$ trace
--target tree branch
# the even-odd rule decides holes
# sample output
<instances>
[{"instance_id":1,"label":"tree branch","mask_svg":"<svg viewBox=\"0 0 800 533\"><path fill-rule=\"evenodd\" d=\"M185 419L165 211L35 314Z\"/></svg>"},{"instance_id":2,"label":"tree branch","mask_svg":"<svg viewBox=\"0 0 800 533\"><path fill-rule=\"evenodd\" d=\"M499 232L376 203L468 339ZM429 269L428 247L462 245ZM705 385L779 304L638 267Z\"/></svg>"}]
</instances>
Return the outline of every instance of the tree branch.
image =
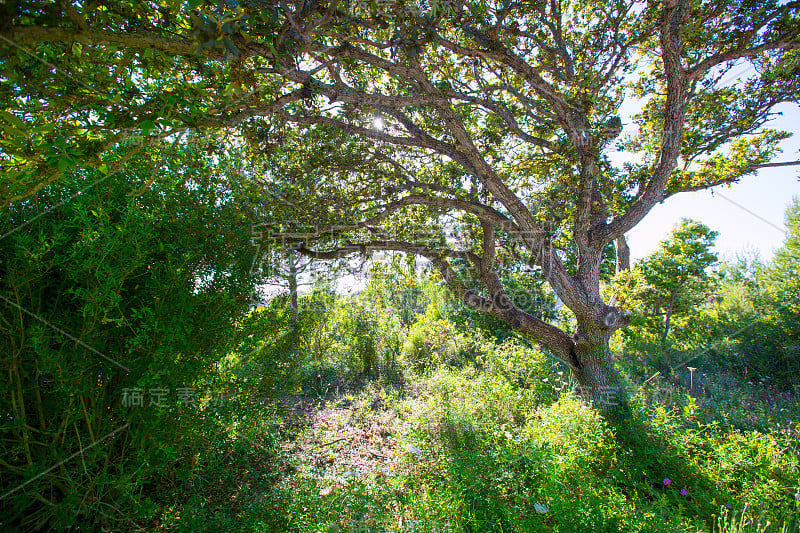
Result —
<instances>
[{"instance_id":1,"label":"tree branch","mask_svg":"<svg viewBox=\"0 0 800 533\"><path fill-rule=\"evenodd\" d=\"M664 64L667 86L665 106L663 114L664 120L661 145L661 153L657 164L644 190L625 213L611 221L607 226L598 232L598 240L608 242L627 232L642 220L655 204L663 199L663 193L673 171L676 167L681 148L681 141L686 109L688 80L681 63L681 49L680 24L682 20L685 0L664 0L664 8L661 15L660 26L660 36L661 54Z\"/></svg>"},{"instance_id":2,"label":"tree branch","mask_svg":"<svg viewBox=\"0 0 800 533\"><path fill-rule=\"evenodd\" d=\"M571 337L561 330L526 313L514 305L499 285L491 284L496 290L493 298L486 298L468 289L447 261L447 257L463 257L480 262L480 258L468 252L437 251L407 242L386 240L359 244L346 245L327 252L320 252L301 247L296 251L316 259L338 259L354 253L366 253L373 250L392 250L419 255L428 259L439 270L452 292L467 306L500 318L516 331L530 336L549 350L572 368L577 368L579 364L574 352L574 343ZM497 279L497 274L490 270L486 279Z\"/></svg>"}]
</instances>

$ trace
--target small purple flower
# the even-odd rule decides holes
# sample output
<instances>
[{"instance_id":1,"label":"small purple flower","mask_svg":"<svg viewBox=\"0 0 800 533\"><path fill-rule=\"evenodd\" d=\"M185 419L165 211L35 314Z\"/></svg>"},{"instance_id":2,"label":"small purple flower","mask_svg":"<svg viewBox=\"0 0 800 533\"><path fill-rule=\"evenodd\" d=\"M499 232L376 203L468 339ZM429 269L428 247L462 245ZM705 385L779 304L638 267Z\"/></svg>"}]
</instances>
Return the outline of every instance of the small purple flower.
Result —
<instances>
[{"instance_id":1,"label":"small purple flower","mask_svg":"<svg viewBox=\"0 0 800 533\"><path fill-rule=\"evenodd\" d=\"M724 505L730 510L732 509L732 505L727 503Z\"/></svg>"},{"instance_id":2,"label":"small purple flower","mask_svg":"<svg viewBox=\"0 0 800 533\"><path fill-rule=\"evenodd\" d=\"M666 486L670 486L672 482L671 481L669 478L665 478L663 481L663 484Z\"/></svg>"},{"instance_id":3,"label":"small purple flower","mask_svg":"<svg viewBox=\"0 0 800 533\"><path fill-rule=\"evenodd\" d=\"M680 494L686 496L684 495L688 495L688 490L684 489L681 489Z\"/></svg>"}]
</instances>

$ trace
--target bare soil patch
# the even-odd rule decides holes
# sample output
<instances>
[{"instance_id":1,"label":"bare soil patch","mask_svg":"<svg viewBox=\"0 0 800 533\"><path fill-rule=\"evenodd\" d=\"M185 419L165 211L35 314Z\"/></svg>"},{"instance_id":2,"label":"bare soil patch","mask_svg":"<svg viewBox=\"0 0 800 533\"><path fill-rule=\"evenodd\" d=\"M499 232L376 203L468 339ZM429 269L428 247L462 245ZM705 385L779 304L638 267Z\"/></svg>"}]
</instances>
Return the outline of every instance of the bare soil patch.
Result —
<instances>
[{"instance_id":1,"label":"bare soil patch","mask_svg":"<svg viewBox=\"0 0 800 533\"><path fill-rule=\"evenodd\" d=\"M293 437L286 439L281 447L284 458L296 469L315 474L322 477L327 475L369 477L387 477L398 464L396 429L398 414L382 391L375 387L367 387L362 390L325 401L305 396L283 396L279 398L281 414L286 425L287 433Z\"/></svg>"}]
</instances>

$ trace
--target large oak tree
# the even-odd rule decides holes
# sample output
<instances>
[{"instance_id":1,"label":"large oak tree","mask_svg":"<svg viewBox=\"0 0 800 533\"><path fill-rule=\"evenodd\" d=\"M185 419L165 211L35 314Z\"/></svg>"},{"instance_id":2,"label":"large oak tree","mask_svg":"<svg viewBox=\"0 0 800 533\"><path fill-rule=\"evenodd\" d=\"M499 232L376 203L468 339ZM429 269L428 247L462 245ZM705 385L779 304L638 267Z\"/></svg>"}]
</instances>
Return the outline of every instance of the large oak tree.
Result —
<instances>
[{"instance_id":1,"label":"large oak tree","mask_svg":"<svg viewBox=\"0 0 800 533\"><path fill-rule=\"evenodd\" d=\"M135 138L147 143L204 128L235 128L251 146L253 158L240 169L253 183L254 213L284 219L282 241L315 258L333 258L376 250L395 250L427 257L464 304L495 316L543 345L570 367L585 398L608 411L618 402L608 339L627 322L624 311L602 300L600 286L604 249L616 241L622 270L627 251L623 237L658 203L675 194L733 182L772 163L784 134L764 128L777 104L797 101L799 90L800 1L605 0L467 1L457 3L402 1L359 2L335 1L240 2L62 0L5 4L0 43L4 57L0 73L5 178L0 186L4 203L23 201L75 165L94 165L109 174L125 162L108 155L108 148ZM511 255L534 265L577 319L576 331L569 333L527 314L506 295L495 265ZM626 98L641 98L641 112L633 118L632 135L623 138L620 106ZM607 155L615 148L632 152L634 162L615 167ZM458 239L437 234L441 228L460 229ZM755 73L740 79L745 66L754 66Z\"/></svg>"}]
</instances>

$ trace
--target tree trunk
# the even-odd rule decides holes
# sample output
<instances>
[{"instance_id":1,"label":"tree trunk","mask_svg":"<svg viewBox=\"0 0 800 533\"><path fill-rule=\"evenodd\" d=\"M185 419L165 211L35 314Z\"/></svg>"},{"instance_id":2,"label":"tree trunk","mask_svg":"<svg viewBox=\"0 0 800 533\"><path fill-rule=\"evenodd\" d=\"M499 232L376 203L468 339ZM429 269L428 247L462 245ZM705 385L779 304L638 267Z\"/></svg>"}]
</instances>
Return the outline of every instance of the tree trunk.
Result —
<instances>
[{"instance_id":1,"label":"tree trunk","mask_svg":"<svg viewBox=\"0 0 800 533\"><path fill-rule=\"evenodd\" d=\"M671 315L673 306L677 292L677 290L672 292L666 312L665 317L665 326L663 335L661 341L662 345L666 343L667 338L669 330L670 324Z\"/></svg>"},{"instance_id":2,"label":"tree trunk","mask_svg":"<svg viewBox=\"0 0 800 533\"><path fill-rule=\"evenodd\" d=\"M619 273L625 271L630 270L630 251L624 235L621 235L615 239L616 259L616 272Z\"/></svg>"},{"instance_id":3,"label":"tree trunk","mask_svg":"<svg viewBox=\"0 0 800 533\"><path fill-rule=\"evenodd\" d=\"M572 372L578 384L578 391L582 398L593 406L606 416L619 414L625 400L622 387L614 369L609 342L611 335L608 329L593 323L589 320L579 318L575 338L575 352L578 365Z\"/></svg>"},{"instance_id":4,"label":"tree trunk","mask_svg":"<svg viewBox=\"0 0 800 533\"><path fill-rule=\"evenodd\" d=\"M298 298L297 277L296 262L295 257L291 256L289 259L289 274L288 279L289 283L290 301L291 310L290 323L292 329L294 329L297 323L298 313Z\"/></svg>"}]
</instances>

